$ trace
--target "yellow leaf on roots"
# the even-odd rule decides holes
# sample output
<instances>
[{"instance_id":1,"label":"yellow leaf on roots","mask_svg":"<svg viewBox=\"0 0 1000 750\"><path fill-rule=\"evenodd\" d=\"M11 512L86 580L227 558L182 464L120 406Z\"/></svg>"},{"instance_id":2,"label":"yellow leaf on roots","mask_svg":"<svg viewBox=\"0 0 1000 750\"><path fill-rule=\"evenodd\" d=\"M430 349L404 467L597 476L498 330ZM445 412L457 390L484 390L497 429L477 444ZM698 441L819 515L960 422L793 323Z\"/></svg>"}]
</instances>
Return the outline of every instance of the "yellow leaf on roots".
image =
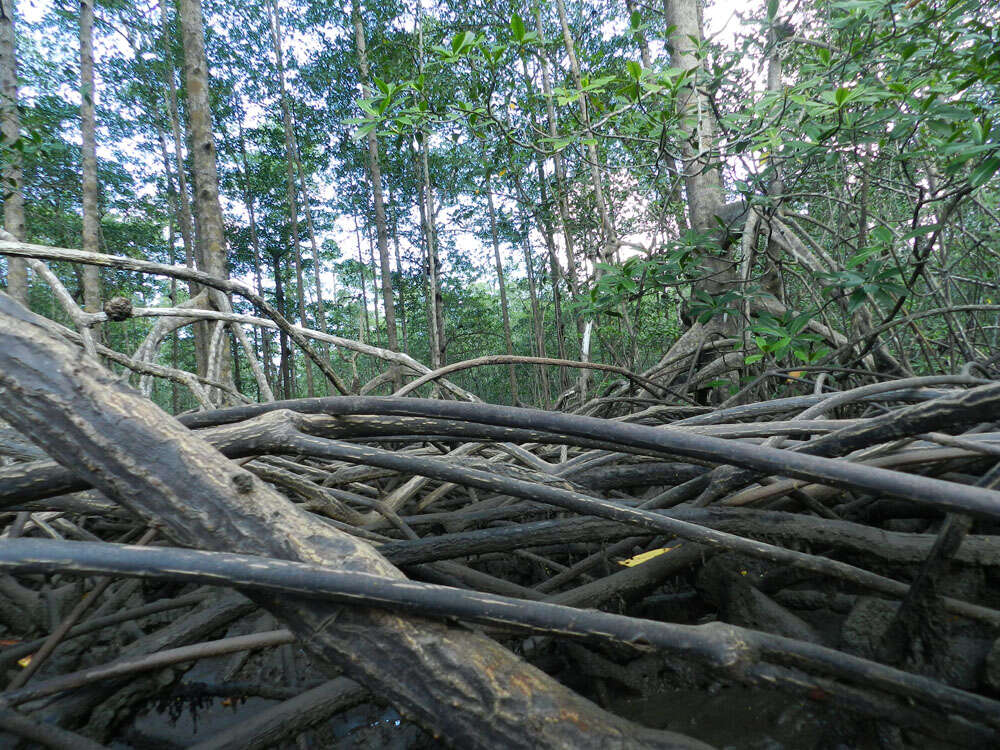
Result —
<instances>
[{"instance_id":1,"label":"yellow leaf on roots","mask_svg":"<svg viewBox=\"0 0 1000 750\"><path fill-rule=\"evenodd\" d=\"M645 552L628 559L617 562L620 565L628 567L633 567L639 565L648 561L673 549L672 547L666 547Z\"/></svg>"}]
</instances>

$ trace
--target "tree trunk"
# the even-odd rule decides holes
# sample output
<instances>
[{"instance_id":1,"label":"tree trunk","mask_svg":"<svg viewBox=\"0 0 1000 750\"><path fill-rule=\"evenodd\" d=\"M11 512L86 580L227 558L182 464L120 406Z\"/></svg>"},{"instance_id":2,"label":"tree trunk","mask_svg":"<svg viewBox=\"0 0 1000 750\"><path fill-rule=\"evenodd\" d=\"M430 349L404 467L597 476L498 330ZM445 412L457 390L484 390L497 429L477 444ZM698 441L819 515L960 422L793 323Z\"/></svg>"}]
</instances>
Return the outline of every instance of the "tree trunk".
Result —
<instances>
[{"instance_id":1,"label":"tree trunk","mask_svg":"<svg viewBox=\"0 0 1000 750\"><path fill-rule=\"evenodd\" d=\"M283 331L279 331L279 367L281 376L283 395L284 399L291 399L296 397L294 371L294 361L287 334ZM272 253L273 272L275 283L275 304L280 314L286 317L286 302L284 292L283 274L281 266L282 254L279 250Z\"/></svg>"},{"instance_id":2,"label":"tree trunk","mask_svg":"<svg viewBox=\"0 0 1000 750\"><path fill-rule=\"evenodd\" d=\"M171 196L171 216L168 228L169 261L172 266L176 263L176 250L175 246L176 236L175 226L177 217L175 201L173 197L173 183L168 170L168 196ZM174 330L171 334L171 367L176 370L181 369L179 365L179 338L178 331ZM179 414L180 410L179 384L175 381L171 381L171 411L174 415ZM176 278L170 277L170 300L171 306L177 306L177 292L178 284ZM166 157L165 137L162 131L157 124L157 128L163 156ZM169 163L165 160L165 165Z\"/></svg>"},{"instance_id":3,"label":"tree trunk","mask_svg":"<svg viewBox=\"0 0 1000 750\"><path fill-rule=\"evenodd\" d=\"M26 240L21 152L12 147L20 138L20 117L18 105L18 92L13 0L0 0L0 116L2 120L2 140L6 151L2 178L4 198L4 228L20 241ZM7 256L7 292L17 301L27 305L28 291L27 266L23 259Z\"/></svg>"},{"instance_id":4,"label":"tree trunk","mask_svg":"<svg viewBox=\"0 0 1000 750\"><path fill-rule=\"evenodd\" d=\"M93 0L81 0L79 25L81 92L82 178L82 249L87 252L99 252L99 218L95 112L96 94L94 75L93 34L94 12ZM101 310L101 280L98 266L85 265L82 269L84 310L95 314ZM95 326L93 332L95 339L100 340L100 330Z\"/></svg>"},{"instance_id":5,"label":"tree trunk","mask_svg":"<svg viewBox=\"0 0 1000 750\"><path fill-rule=\"evenodd\" d=\"M367 135L368 163L373 195L377 242L381 275L381 285L385 314L388 348L393 351L399 350L388 247L386 219L382 187L378 145L376 133L373 129ZM358 0L352 0L352 12L359 71L363 94L366 98L370 96L370 75L366 49L365 33Z\"/></svg>"},{"instance_id":6,"label":"tree trunk","mask_svg":"<svg viewBox=\"0 0 1000 750\"><path fill-rule=\"evenodd\" d=\"M203 267L203 262L196 240L188 187L178 104L177 88L174 73L167 11L168 3L162 2L160 8L161 34L164 53L164 70L165 100L172 136L177 175L179 219L179 225L185 253L185 264L190 267ZM207 359L211 330L206 322L197 322L193 326L196 368L199 373L207 372ZM200 291L199 284L188 282L189 297L195 297Z\"/></svg>"},{"instance_id":7,"label":"tree trunk","mask_svg":"<svg viewBox=\"0 0 1000 750\"><path fill-rule=\"evenodd\" d=\"M558 207L565 248L570 291L573 298L579 295L579 286L567 193L566 188L566 172L561 152L557 152L552 156L555 174L554 197ZM539 57L542 68L541 78L545 100L549 134L553 139L558 138L558 127L550 78L549 62L545 52L540 52ZM544 31L541 20L540 10L536 7L535 12L536 28L539 38L544 38ZM577 317L578 329L582 335L583 321Z\"/></svg>"},{"instance_id":8,"label":"tree trunk","mask_svg":"<svg viewBox=\"0 0 1000 750\"><path fill-rule=\"evenodd\" d=\"M239 181L244 203L247 209L248 225L250 232L250 249L253 255L253 269L254 285L259 295L264 298L264 283L261 270L260 236L257 231L257 215L256 204L250 186L250 162L247 156L246 141L243 135L243 108L237 101L236 108L237 118L236 122L238 142L237 147L240 153L240 162L243 168ZM272 387L275 382L273 356L271 352L271 337L267 328L260 329L261 344L260 351L263 357L264 377ZM254 349L257 350L257 328L254 327ZM223 128L223 137L226 137L226 132Z\"/></svg>"},{"instance_id":9,"label":"tree trunk","mask_svg":"<svg viewBox=\"0 0 1000 750\"><path fill-rule=\"evenodd\" d=\"M242 125L242 110L238 122L239 147L243 169L242 190L245 204L248 212L251 247L253 254L254 274L256 290L260 296L264 298L264 291L262 283L262 257L256 220L255 201L250 189L250 181L249 164ZM275 380L273 373L273 358L271 348L270 332L266 329L260 329L265 372L269 381L274 384Z\"/></svg>"},{"instance_id":10,"label":"tree trunk","mask_svg":"<svg viewBox=\"0 0 1000 750\"><path fill-rule=\"evenodd\" d=\"M289 216L291 231L291 240L296 278L296 297L300 324L304 327L310 327L306 314L301 248L298 221L298 204L295 178L293 138L290 108L285 84L283 58L277 10L274 0L268 0L267 4L279 89L285 143L287 195L289 207ZM315 389L311 362L305 361L305 369L308 397L315 397Z\"/></svg>"},{"instance_id":11,"label":"tree trunk","mask_svg":"<svg viewBox=\"0 0 1000 750\"><path fill-rule=\"evenodd\" d=\"M513 347L510 323L508 302L502 262L500 254L495 208L491 186L492 174L487 171L484 189L487 197L490 228L499 288L501 313L507 355L513 355ZM511 393L511 403L517 407L519 403L516 370L514 364L509 364L508 368Z\"/></svg>"},{"instance_id":12,"label":"tree trunk","mask_svg":"<svg viewBox=\"0 0 1000 750\"><path fill-rule=\"evenodd\" d=\"M643 67L645 69L651 68L651 56L647 40L644 32L638 31L636 35ZM635 0L625 0L627 9L630 15L636 11L636 5Z\"/></svg>"},{"instance_id":13,"label":"tree trunk","mask_svg":"<svg viewBox=\"0 0 1000 750\"><path fill-rule=\"evenodd\" d=\"M558 260L553 232L551 225L544 170L543 159L536 159L535 164L539 182L539 203L536 207L528 200L519 175L515 172L513 176L515 188L523 210L528 210L534 217L540 233L543 237L549 257L558 352L561 359L567 359L565 347L565 329L562 317L561 298L559 283L564 277ZM524 82L530 98L534 96L534 79L529 70L526 58L522 55L521 61ZM569 388L566 367L559 366L561 393ZM530 115L532 126L538 130L538 124L533 111ZM546 374L545 381L546 385L545 404L549 403ZM544 313L541 319L544 343ZM547 107L550 102L547 98Z\"/></svg>"},{"instance_id":14,"label":"tree trunk","mask_svg":"<svg viewBox=\"0 0 1000 750\"><path fill-rule=\"evenodd\" d=\"M596 260L605 263L610 263L616 260L618 252L618 241L612 213L605 197L596 142L590 123L587 95L584 90L581 72L576 55L574 42L569 27L563 0L555 0L572 75L577 88L581 122L586 140L589 171L595 202L600 220L601 236ZM620 316L620 322L624 325L632 347L636 339L630 315L625 304L621 303L618 307ZM581 347L581 360L589 361L589 346L590 336L586 335L593 326L593 321L587 321L585 334L583 338L585 345ZM604 274L595 261L594 280L599 280ZM586 383L581 374L581 399L586 400ZM624 367L632 364L623 362Z\"/></svg>"},{"instance_id":15,"label":"tree trunk","mask_svg":"<svg viewBox=\"0 0 1000 750\"><path fill-rule=\"evenodd\" d=\"M602 248L599 259L606 263L611 261L617 244L614 230L604 193L595 138L591 129L586 93L583 88L581 72L575 51L575 45L569 27L563 0L555 0L571 72L579 94L578 99L581 121L586 141L591 182L596 206L598 211L602 233ZM600 273L595 268L595 276L599 277Z\"/></svg>"},{"instance_id":16,"label":"tree trunk","mask_svg":"<svg viewBox=\"0 0 1000 750\"><path fill-rule=\"evenodd\" d=\"M180 126L177 91L171 59L168 21L166 8L168 3L161 3L162 40L164 45L165 65L164 69L167 112L171 127L177 175L178 209L179 226L185 253L185 264L190 267L194 267L197 254L195 246L193 224L183 151L183 141ZM189 282L189 293L191 297L198 293L197 285Z\"/></svg>"},{"instance_id":17,"label":"tree trunk","mask_svg":"<svg viewBox=\"0 0 1000 750\"><path fill-rule=\"evenodd\" d=\"M445 334L442 293L440 283L440 270L435 223L434 196L429 174L429 139L427 133L420 131L418 135L420 162L420 177L417 182L421 185L421 197L423 205L422 215L427 254L427 266L429 318L428 325L431 335L431 368L436 369L445 364L447 342ZM418 38L418 66L420 76L424 74L424 49L422 0L417 0L416 27Z\"/></svg>"},{"instance_id":18,"label":"tree trunk","mask_svg":"<svg viewBox=\"0 0 1000 750\"><path fill-rule=\"evenodd\" d=\"M553 301L553 314L555 325L558 356L564 360L568 359L567 355L565 327L562 311L562 303L559 282L564 278L558 259L554 235L550 221L549 205L547 196L545 176L541 160L536 160L536 167L539 182L540 204L537 209L536 218L539 230L545 242L548 255ZM564 366L559 366L560 393L566 392L569 387L568 373ZM515 175L515 183L523 205L530 205L519 180ZM542 316L542 328L544 341L544 316Z\"/></svg>"},{"instance_id":19,"label":"tree trunk","mask_svg":"<svg viewBox=\"0 0 1000 750\"><path fill-rule=\"evenodd\" d=\"M377 274L377 268L375 258L375 249L370 226L366 227L366 237L369 248L369 259L372 273L373 291L373 295L372 308L374 316L375 345L381 346L380 329L380 323L378 299L378 288L379 284Z\"/></svg>"},{"instance_id":20,"label":"tree trunk","mask_svg":"<svg viewBox=\"0 0 1000 750\"><path fill-rule=\"evenodd\" d=\"M564 163L560 154L555 154L554 161L556 181L554 189L556 193L566 250L571 291L574 299L578 299L582 291L582 279L578 277L571 228L567 183ZM554 138L558 136L558 128L550 79L548 58L541 52L543 92L545 96L550 136ZM593 322L577 314L576 319L578 332L580 339L580 360L589 361L590 343ZM589 373L588 369L581 369L578 378L578 386L581 402L585 401L588 387ZM560 25L565 27L564 40L568 39L571 46L572 40L565 22L565 11L560 1L559 9ZM539 37L544 38L540 11L536 8L536 25ZM579 71L574 54L572 58L572 65L576 66L577 85L579 89ZM581 108L585 111L587 106L581 94ZM593 165L596 170L596 157L593 157ZM602 216L602 228L607 216ZM603 190L600 199L603 204Z\"/></svg>"},{"instance_id":21,"label":"tree trunk","mask_svg":"<svg viewBox=\"0 0 1000 750\"><path fill-rule=\"evenodd\" d=\"M543 358L547 358L544 329L544 318L539 304L530 239L530 224L522 212L522 240L529 290L529 295L532 313L532 320L535 345L537 356ZM547 367L537 368L542 398L539 403L547 409L550 405L550 391Z\"/></svg>"},{"instance_id":22,"label":"tree trunk","mask_svg":"<svg viewBox=\"0 0 1000 750\"><path fill-rule=\"evenodd\" d=\"M705 234L718 234L718 216L725 205L716 149L714 116L706 96L697 88L699 75L691 76L692 84L678 93L676 105L681 119L681 126L689 135L682 142L685 187L690 225L694 231ZM695 53L702 36L699 0L664 0L664 9L667 22L672 30L669 40L673 67L701 72L701 64ZM702 248L700 269L701 277L692 283L692 289L716 298L737 287L737 272L730 252L720 253L719 247L709 246ZM684 353L699 353L708 336L716 332L734 334L736 321L727 315L717 316L706 323L694 322L665 355L666 360ZM691 371L696 367L697 362L692 362Z\"/></svg>"},{"instance_id":23,"label":"tree trunk","mask_svg":"<svg viewBox=\"0 0 1000 750\"><path fill-rule=\"evenodd\" d=\"M213 141L207 65L205 54L203 22L200 0L177 0L184 48L188 119L195 190L195 208L198 216L199 248L204 271L217 277L228 278L227 252L223 217L219 197L219 186L215 145ZM220 347L220 355L224 360L219 367L220 376L226 384L231 384L231 370L228 347ZM215 308L224 311L230 310L228 299L216 291L210 297ZM219 322L206 325L208 335Z\"/></svg>"},{"instance_id":24,"label":"tree trunk","mask_svg":"<svg viewBox=\"0 0 1000 750\"><path fill-rule=\"evenodd\" d=\"M428 356L431 363L431 369L436 369L433 364L438 350L436 340L436 327L434 323L433 306L433 299L430 282L430 262L428 250L428 236L426 210L420 155L416 147L412 147L412 152L414 175L417 192L417 204L420 226L421 276L423 287L428 337Z\"/></svg>"},{"instance_id":25,"label":"tree trunk","mask_svg":"<svg viewBox=\"0 0 1000 750\"><path fill-rule=\"evenodd\" d=\"M359 334L363 342L371 341L365 274L366 264L364 260L362 244L359 224L355 215L354 219L359 268L360 286Z\"/></svg>"},{"instance_id":26,"label":"tree trunk","mask_svg":"<svg viewBox=\"0 0 1000 750\"><path fill-rule=\"evenodd\" d=\"M404 353L409 354L409 345L407 329L406 309L405 304L404 293L405 279L403 273L403 266L401 260L397 221L394 212L393 219L392 235L397 272L399 276L400 285L399 290L399 313L400 329L402 337L402 349ZM390 192L390 204L392 204L392 197Z\"/></svg>"},{"instance_id":27,"label":"tree trunk","mask_svg":"<svg viewBox=\"0 0 1000 750\"><path fill-rule=\"evenodd\" d=\"M429 175L427 135L420 133L420 195L422 207L421 214L423 221L425 244L427 255L428 298L429 316L428 324L431 335L431 368L436 369L444 365L446 358L445 354L447 343L445 339L443 308L443 300L440 285L440 271L434 213L434 200Z\"/></svg>"},{"instance_id":28,"label":"tree trunk","mask_svg":"<svg viewBox=\"0 0 1000 750\"><path fill-rule=\"evenodd\" d=\"M156 129L167 185L167 199L170 210L170 220L168 226L168 234L169 259L171 266L177 262L175 245L176 239L176 227L179 219L178 208L178 199L171 169L164 132L157 121ZM179 364L179 336L176 329L171 333L171 365L175 370L180 369ZM171 381L171 406L173 415L179 413L180 408L178 383ZM172 306L177 306L177 279L172 277L170 281L170 301Z\"/></svg>"},{"instance_id":29,"label":"tree trunk","mask_svg":"<svg viewBox=\"0 0 1000 750\"><path fill-rule=\"evenodd\" d=\"M296 169L298 174L301 200L304 206L307 223L307 229L313 254L313 265L316 301L316 310L315 317L317 330L327 334L326 313L321 274L322 266L319 242L316 234L311 203L307 188L306 177L296 139L293 118L292 143ZM329 361L330 357L329 345L325 342L320 342L320 347L324 357ZM321 387L324 393L329 393L329 388L324 378Z\"/></svg>"},{"instance_id":30,"label":"tree trunk","mask_svg":"<svg viewBox=\"0 0 1000 750\"><path fill-rule=\"evenodd\" d=\"M678 108L682 118L682 127L690 132L690 137L683 141L685 183L691 227L697 232L710 232L718 227L715 218L724 205L718 159L713 155L716 151L714 115L706 96L699 91L695 82L690 88L686 88L678 98ZM673 66L685 70L701 70L701 64L695 53L698 41L702 39L701 14L698 0L664 0L665 14L669 25L674 29L670 36L671 55ZM707 253L704 262L707 277L701 284L709 294L716 295L732 288L733 276L733 264L730 258L709 257Z\"/></svg>"}]
</instances>

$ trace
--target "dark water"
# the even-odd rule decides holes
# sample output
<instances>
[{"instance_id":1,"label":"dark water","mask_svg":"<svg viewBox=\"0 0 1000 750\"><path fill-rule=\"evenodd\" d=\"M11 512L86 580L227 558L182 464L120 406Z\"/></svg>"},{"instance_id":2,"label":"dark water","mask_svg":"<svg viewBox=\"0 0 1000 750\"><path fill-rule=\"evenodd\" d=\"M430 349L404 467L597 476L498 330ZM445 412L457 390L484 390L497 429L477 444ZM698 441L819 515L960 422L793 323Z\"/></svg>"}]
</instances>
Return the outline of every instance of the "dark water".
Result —
<instances>
[{"instance_id":1,"label":"dark water","mask_svg":"<svg viewBox=\"0 0 1000 750\"><path fill-rule=\"evenodd\" d=\"M643 696L613 700L611 710L646 726L677 732L694 737L724 750L844 750L857 747L879 747L874 738L870 738L873 744L869 745L864 737L853 737L849 744L838 738L838 723L826 707L811 701L799 701L779 692L737 687L728 687L712 692L689 690L665 690Z\"/></svg>"},{"instance_id":2,"label":"dark water","mask_svg":"<svg viewBox=\"0 0 1000 750\"><path fill-rule=\"evenodd\" d=\"M723 750L842 750L880 746L870 733L854 731L846 738L828 708L810 701L798 701L780 693L735 687L721 689L713 694L691 690L665 690L639 697L614 698L610 709L646 726L674 731L694 737ZM232 707L222 706L219 701L197 713L197 721L187 709L174 724L166 714L151 710L137 717L129 734L129 744L115 744L117 748L158 749L191 746L253 715L275 702L254 698ZM313 730L309 746L315 748L421 748L432 746L427 735L400 718L394 710L367 704L343 713Z\"/></svg>"}]
</instances>

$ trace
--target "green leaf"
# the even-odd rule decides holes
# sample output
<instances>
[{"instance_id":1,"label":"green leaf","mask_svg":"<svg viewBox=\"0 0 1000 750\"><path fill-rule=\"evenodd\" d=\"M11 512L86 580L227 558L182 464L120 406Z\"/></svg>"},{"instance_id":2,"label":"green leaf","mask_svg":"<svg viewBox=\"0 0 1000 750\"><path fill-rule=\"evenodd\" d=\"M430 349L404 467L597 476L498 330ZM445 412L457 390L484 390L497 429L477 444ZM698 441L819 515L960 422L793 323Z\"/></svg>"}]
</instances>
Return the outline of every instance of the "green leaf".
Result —
<instances>
[{"instance_id":1,"label":"green leaf","mask_svg":"<svg viewBox=\"0 0 1000 750\"><path fill-rule=\"evenodd\" d=\"M635 79L638 80L641 78L642 72L642 68L637 62L633 61L627 61L626 66L630 75Z\"/></svg>"},{"instance_id":2,"label":"green leaf","mask_svg":"<svg viewBox=\"0 0 1000 750\"><path fill-rule=\"evenodd\" d=\"M905 233L900 239L905 242L916 237L922 236L930 233L936 231L941 228L940 224L934 223L936 224L922 225Z\"/></svg>"},{"instance_id":3,"label":"green leaf","mask_svg":"<svg viewBox=\"0 0 1000 750\"><path fill-rule=\"evenodd\" d=\"M880 246L870 246L863 249L851 256L847 261L845 265L846 269L851 269L861 265L868 261L871 257L879 253L884 249Z\"/></svg>"},{"instance_id":4,"label":"green leaf","mask_svg":"<svg viewBox=\"0 0 1000 750\"><path fill-rule=\"evenodd\" d=\"M512 15L510 22L510 28L515 39L519 42L523 42L526 34L526 29L522 18L516 13Z\"/></svg>"},{"instance_id":5,"label":"green leaf","mask_svg":"<svg viewBox=\"0 0 1000 750\"><path fill-rule=\"evenodd\" d=\"M639 30L641 26L641 14L637 11L633 11L630 16L630 26L633 32L635 32Z\"/></svg>"},{"instance_id":6,"label":"green leaf","mask_svg":"<svg viewBox=\"0 0 1000 750\"><path fill-rule=\"evenodd\" d=\"M475 35L471 32L467 31L463 31L456 35L451 42L452 53L458 55L468 47L471 46L475 39Z\"/></svg>"},{"instance_id":7,"label":"green leaf","mask_svg":"<svg viewBox=\"0 0 1000 750\"><path fill-rule=\"evenodd\" d=\"M839 108L843 106L850 96L851 90L846 87L839 87L834 94L834 99L837 106Z\"/></svg>"},{"instance_id":8,"label":"green leaf","mask_svg":"<svg viewBox=\"0 0 1000 750\"><path fill-rule=\"evenodd\" d=\"M872 232L873 239L884 245L888 245L892 243L893 237L892 231L888 227L882 226L877 226Z\"/></svg>"},{"instance_id":9,"label":"green leaf","mask_svg":"<svg viewBox=\"0 0 1000 750\"><path fill-rule=\"evenodd\" d=\"M373 123L368 123L356 129L351 135L352 140L358 141L365 137L375 129L376 125Z\"/></svg>"},{"instance_id":10,"label":"green leaf","mask_svg":"<svg viewBox=\"0 0 1000 750\"><path fill-rule=\"evenodd\" d=\"M972 188L976 188L987 182L1000 168L1000 157L993 157L985 160L972 170L969 177L969 182Z\"/></svg>"},{"instance_id":11,"label":"green leaf","mask_svg":"<svg viewBox=\"0 0 1000 750\"><path fill-rule=\"evenodd\" d=\"M848 305L848 312L852 314L866 301L867 295L863 289L856 289L850 294Z\"/></svg>"}]
</instances>

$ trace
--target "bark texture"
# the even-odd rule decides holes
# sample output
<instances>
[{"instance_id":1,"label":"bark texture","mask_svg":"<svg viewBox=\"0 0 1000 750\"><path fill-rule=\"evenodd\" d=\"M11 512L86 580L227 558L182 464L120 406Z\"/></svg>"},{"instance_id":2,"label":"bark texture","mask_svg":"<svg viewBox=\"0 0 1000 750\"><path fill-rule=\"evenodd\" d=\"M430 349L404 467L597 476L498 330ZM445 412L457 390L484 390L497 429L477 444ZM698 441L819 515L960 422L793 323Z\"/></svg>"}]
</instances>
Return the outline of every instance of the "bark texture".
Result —
<instances>
[{"instance_id":1,"label":"bark texture","mask_svg":"<svg viewBox=\"0 0 1000 750\"><path fill-rule=\"evenodd\" d=\"M9 146L20 138L20 118L18 106L18 92L13 0L0 0L0 119L4 146ZM5 162L2 179L4 214L4 228L20 241L27 239L24 214L23 181L20 152L11 149ZM7 289L9 294L21 303L26 302L28 289L26 261L19 258L8 257Z\"/></svg>"},{"instance_id":2,"label":"bark texture","mask_svg":"<svg viewBox=\"0 0 1000 750\"><path fill-rule=\"evenodd\" d=\"M95 113L96 93L94 74L93 32L94 16L93 0L81 0L79 30L80 44L81 94L82 174L82 206L83 210L82 249L88 252L99 252L99 231L100 221L99 210L96 142L96 117ZM82 269L83 283L84 311L91 313L99 312L101 308L101 282L98 267L87 265Z\"/></svg>"}]
</instances>

